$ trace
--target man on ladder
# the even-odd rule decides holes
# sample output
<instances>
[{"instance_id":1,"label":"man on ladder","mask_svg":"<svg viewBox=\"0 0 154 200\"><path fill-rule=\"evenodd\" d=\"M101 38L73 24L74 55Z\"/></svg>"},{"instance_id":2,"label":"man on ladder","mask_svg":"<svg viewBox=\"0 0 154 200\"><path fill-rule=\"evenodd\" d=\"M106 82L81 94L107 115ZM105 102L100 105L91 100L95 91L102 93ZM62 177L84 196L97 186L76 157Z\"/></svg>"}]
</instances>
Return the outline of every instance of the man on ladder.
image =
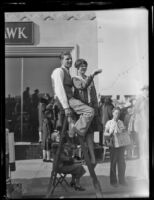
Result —
<instances>
[{"instance_id":1,"label":"man on ladder","mask_svg":"<svg viewBox=\"0 0 154 200\"><path fill-rule=\"evenodd\" d=\"M102 193L101 188L96 176L94 169L91 164L90 159L85 146L84 143L84 138L94 116L94 109L80 101L80 100L74 98L72 88L73 88L72 79L70 75L69 70L71 68L72 64L72 57L70 53L66 52L61 55L61 67L54 70L51 76L53 86L55 94L56 99L59 103L61 110L64 110L65 114L65 119L63 124L63 128L61 134L61 138L59 146L60 146L57 152L57 156L54 165L58 165L58 158L61 150L61 146L63 142L64 133L66 130L66 118L68 119L69 123L69 135L73 137L76 132L79 136L79 140L81 144L84 155L85 160L89 170L91 177L92 178L95 191L97 197L101 198L102 197ZM79 119L74 123L71 116L72 116L72 109L78 116L79 114ZM50 181L48 190L47 195L47 197L50 197L52 189L51 186L52 188L51 181ZM54 175L54 169L56 169L56 166L54 166L52 172L51 177L53 173Z\"/></svg>"}]
</instances>

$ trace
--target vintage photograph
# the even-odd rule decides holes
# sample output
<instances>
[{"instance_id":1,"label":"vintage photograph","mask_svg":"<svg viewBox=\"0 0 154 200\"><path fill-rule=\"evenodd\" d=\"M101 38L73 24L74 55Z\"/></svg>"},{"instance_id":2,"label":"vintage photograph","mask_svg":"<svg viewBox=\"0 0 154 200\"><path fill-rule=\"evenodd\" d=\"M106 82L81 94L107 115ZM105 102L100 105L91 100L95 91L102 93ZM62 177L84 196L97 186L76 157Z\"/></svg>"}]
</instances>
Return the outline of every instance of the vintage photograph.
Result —
<instances>
[{"instance_id":1,"label":"vintage photograph","mask_svg":"<svg viewBox=\"0 0 154 200\"><path fill-rule=\"evenodd\" d=\"M6 147L5 151L6 159L6 179L7 197L12 199L21 198L123 198L149 197L149 75L148 10L144 7L136 8L81 11L21 12L5 12L5 129Z\"/></svg>"}]
</instances>

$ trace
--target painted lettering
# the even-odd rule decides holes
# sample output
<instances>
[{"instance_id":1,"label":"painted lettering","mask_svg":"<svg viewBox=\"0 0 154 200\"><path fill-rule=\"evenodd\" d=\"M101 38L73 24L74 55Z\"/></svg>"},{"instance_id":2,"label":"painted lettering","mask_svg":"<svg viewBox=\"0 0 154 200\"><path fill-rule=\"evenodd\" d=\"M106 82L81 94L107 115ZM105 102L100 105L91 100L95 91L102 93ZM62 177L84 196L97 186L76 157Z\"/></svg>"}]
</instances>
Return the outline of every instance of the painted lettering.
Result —
<instances>
[{"instance_id":1,"label":"painted lettering","mask_svg":"<svg viewBox=\"0 0 154 200\"><path fill-rule=\"evenodd\" d=\"M8 26L6 29L5 36L5 38L10 38L8 39L13 38L14 39L16 34L17 28L13 29L12 27L11 30Z\"/></svg>"},{"instance_id":2,"label":"painted lettering","mask_svg":"<svg viewBox=\"0 0 154 200\"><path fill-rule=\"evenodd\" d=\"M23 38L27 39L28 38L24 32L25 28L26 27L17 27L13 29L14 28L8 28L7 26L5 33L5 39L9 38L10 40L11 38L14 39L16 37L18 37L18 39L22 39Z\"/></svg>"},{"instance_id":3,"label":"painted lettering","mask_svg":"<svg viewBox=\"0 0 154 200\"><path fill-rule=\"evenodd\" d=\"M25 27L21 28L22 27L19 27L18 34L18 38L21 39L22 37L26 39L28 38L24 33Z\"/></svg>"},{"instance_id":4,"label":"painted lettering","mask_svg":"<svg viewBox=\"0 0 154 200\"><path fill-rule=\"evenodd\" d=\"M5 25L5 34L4 32L5 40L5 44L7 45L11 45L16 44L16 45L20 44L24 45L23 44L29 45L27 44L32 44L34 43L33 38L33 23L31 22L6 22Z\"/></svg>"}]
</instances>

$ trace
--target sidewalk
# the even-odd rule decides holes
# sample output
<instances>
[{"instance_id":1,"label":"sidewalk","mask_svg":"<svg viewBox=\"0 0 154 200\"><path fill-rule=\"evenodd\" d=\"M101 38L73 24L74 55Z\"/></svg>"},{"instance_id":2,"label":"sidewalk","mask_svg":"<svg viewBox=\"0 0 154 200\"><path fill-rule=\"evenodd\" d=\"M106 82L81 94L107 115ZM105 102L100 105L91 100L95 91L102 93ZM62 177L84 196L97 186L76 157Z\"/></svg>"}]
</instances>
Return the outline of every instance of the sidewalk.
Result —
<instances>
[{"instance_id":1,"label":"sidewalk","mask_svg":"<svg viewBox=\"0 0 154 200\"><path fill-rule=\"evenodd\" d=\"M139 160L126 160L126 180L129 186L120 186L117 188L112 187L109 182L109 174L110 166L109 162L100 163L96 166L95 171L102 188L103 197L108 198L131 197L148 197L149 191L148 193L149 183L138 171ZM51 173L52 167L52 163L45 163L40 159L35 160L26 160L16 161L16 171L11 173L11 178L13 183L22 183L23 189L23 198L41 198L45 197ZM64 187L58 186L55 191L53 197L76 198L96 198L91 178L88 171L87 166L83 165L87 172L81 180L81 185L87 189L83 192L76 191L70 187L69 187L64 184L63 183ZM67 177L68 182L72 179L69 174Z\"/></svg>"}]
</instances>

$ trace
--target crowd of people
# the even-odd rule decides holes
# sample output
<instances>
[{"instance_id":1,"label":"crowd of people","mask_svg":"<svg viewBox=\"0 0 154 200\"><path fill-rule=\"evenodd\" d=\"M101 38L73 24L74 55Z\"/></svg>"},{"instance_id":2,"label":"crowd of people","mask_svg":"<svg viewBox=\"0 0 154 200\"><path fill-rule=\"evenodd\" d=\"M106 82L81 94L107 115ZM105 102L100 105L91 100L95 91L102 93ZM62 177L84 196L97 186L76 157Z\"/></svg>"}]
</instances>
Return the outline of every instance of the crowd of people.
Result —
<instances>
[{"instance_id":1,"label":"crowd of people","mask_svg":"<svg viewBox=\"0 0 154 200\"><path fill-rule=\"evenodd\" d=\"M51 75L52 85L54 90L55 96L51 97L47 94L39 98L39 90L35 90L32 96L29 92L30 88L28 86L23 93L23 111L29 115L29 124L31 132L33 136L32 140L40 142L42 144L43 152L43 162L51 162L51 153L52 143L56 140L58 143L60 135L60 131L62 127L65 115L68 119L67 139L73 142L72 144L76 146L79 145L78 137L83 137L88 149L92 166L95 168L97 162L94 150L94 132L99 131L99 144L102 146L108 146L110 150L110 184L117 187L119 179L119 184L127 185L125 178L125 171L126 167L125 158L125 153L126 151L129 158L133 155L134 146L136 146L136 153L137 157L148 155L148 141L147 137L148 133L148 87L142 87L142 95L138 98L132 98L129 102L121 104L120 101L113 99L108 96L101 96L100 100L98 100L94 80L95 76L102 72L102 70L95 70L91 75L87 76L86 73L88 65L87 61L83 59L77 59L75 63L75 67L77 70L77 76L71 77L69 70L72 66L72 55L68 52L66 52L61 55L61 67L55 69ZM74 164L73 160L67 160L70 167L65 167L63 159L62 163L63 169L67 168L67 173L72 172L72 177L71 186L79 190L85 190L80 186L79 181L80 177L85 173L82 167L77 168ZM14 112L15 114L21 111L21 103L19 100L14 107ZM118 180L116 174L116 165L118 165ZM67 150L71 145L66 144L65 146ZM6 106L9 111L10 113L10 107ZM7 117L9 118L9 113L7 113Z\"/></svg>"},{"instance_id":2,"label":"crowd of people","mask_svg":"<svg viewBox=\"0 0 154 200\"><path fill-rule=\"evenodd\" d=\"M111 139L112 137L112 144L110 147L110 159L111 163L110 168L110 184L116 187L118 182L116 175L116 165L118 165L118 175L119 183L126 186L125 175L126 164L125 161L125 152L127 152L127 156L131 158L135 145L137 157L142 157L143 152L142 148L146 149L147 156L148 154L147 150L148 148L147 142L148 132L148 87L143 87L141 97L136 99L132 99L128 102L121 104L121 102L117 100L113 100L109 97L101 98L101 102L98 102L96 91L93 79L98 74L102 72L101 70L97 70L89 76L86 75L88 64L86 60L82 59L78 59L75 63L75 67L77 70L77 75L73 77L70 77L69 70L72 65L72 58L70 53L66 53L61 56L61 67L54 70L51 76L52 82L54 86L55 96L58 103L63 111L63 115L67 116L69 120L68 134L71 138L77 135L84 138L88 148L92 166L95 167L97 163L94 151L94 132L99 130L100 136L100 145L107 145L106 140L106 136ZM138 121L146 126L143 129L139 131L136 127L139 126ZM142 137L140 131L143 133L146 140L143 140L143 134ZM78 117L74 117L74 112Z\"/></svg>"}]
</instances>

